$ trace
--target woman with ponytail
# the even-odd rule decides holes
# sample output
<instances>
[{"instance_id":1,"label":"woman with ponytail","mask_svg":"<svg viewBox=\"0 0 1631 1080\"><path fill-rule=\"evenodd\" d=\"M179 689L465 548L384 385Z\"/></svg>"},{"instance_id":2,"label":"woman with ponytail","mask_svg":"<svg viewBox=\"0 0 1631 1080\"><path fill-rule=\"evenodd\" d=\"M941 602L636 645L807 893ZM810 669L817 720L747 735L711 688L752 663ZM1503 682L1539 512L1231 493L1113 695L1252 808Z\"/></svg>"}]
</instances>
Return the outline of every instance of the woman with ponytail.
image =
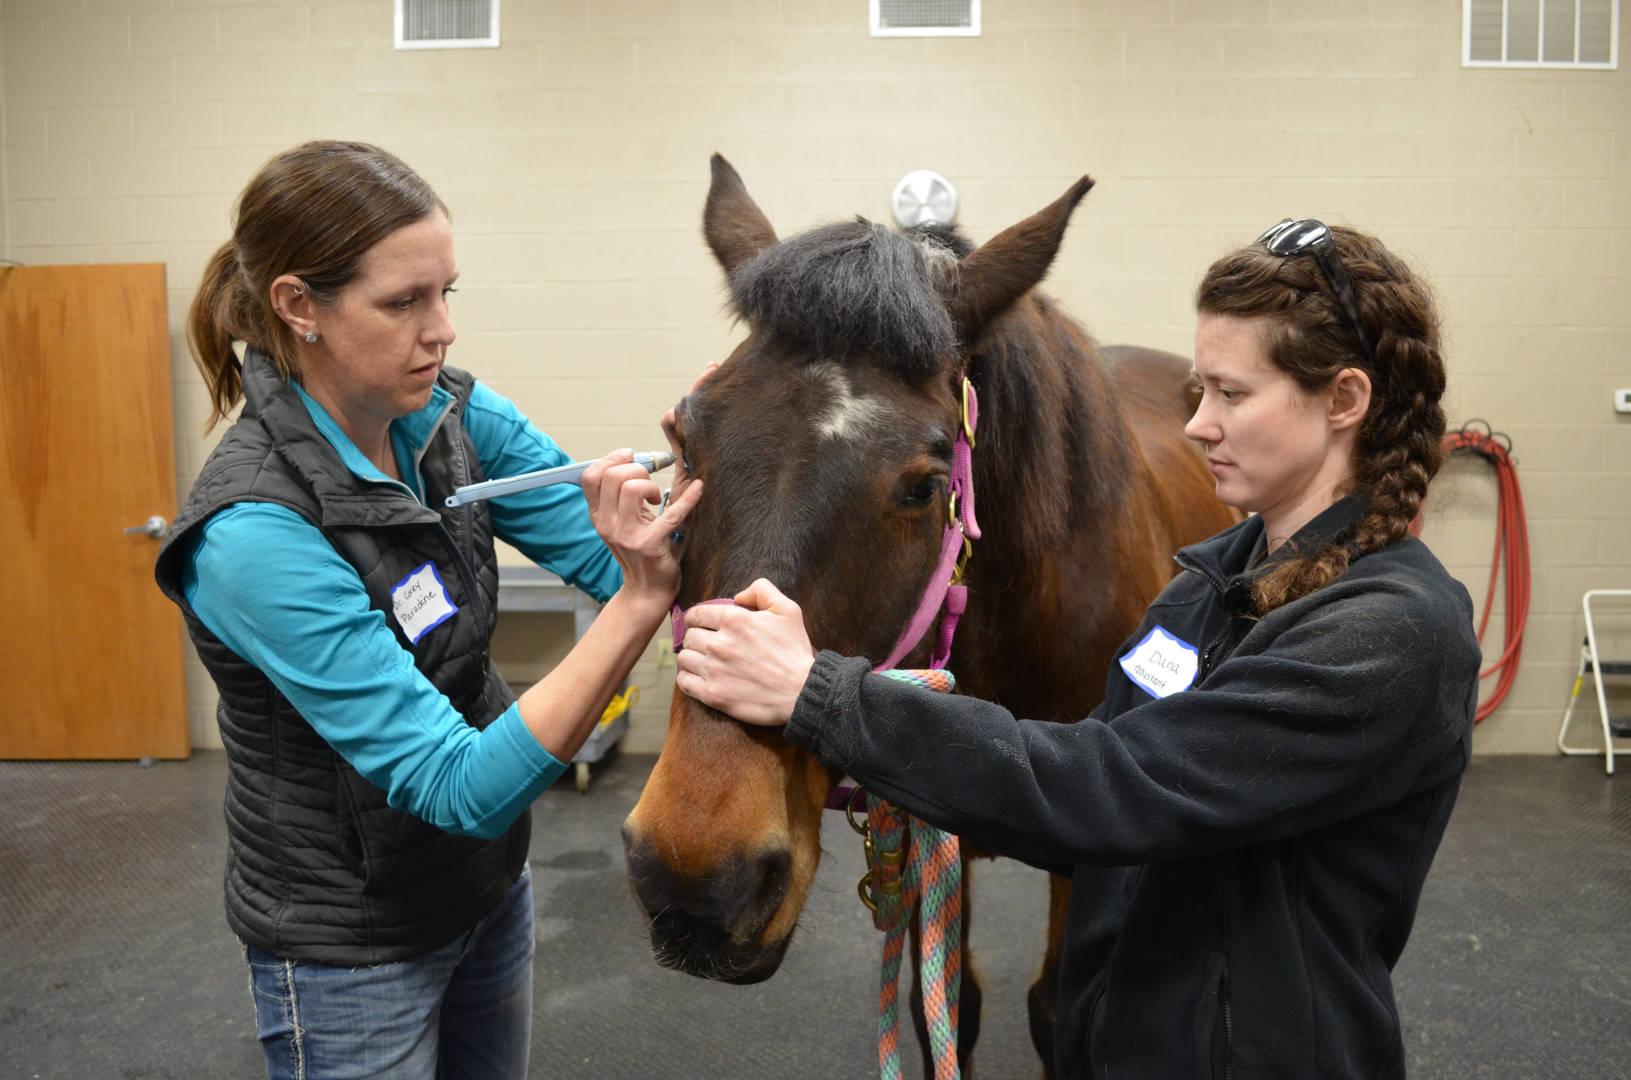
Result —
<instances>
[{"instance_id":1,"label":"woman with ponytail","mask_svg":"<svg viewBox=\"0 0 1631 1080\"><path fill-rule=\"evenodd\" d=\"M513 1078L528 1075L534 914L527 859L531 802L563 773L675 600L679 567L669 541L701 491L683 483L660 516L658 487L625 450L589 467L580 492L561 486L448 509L444 500L458 486L563 464L566 456L507 400L446 360L455 337L449 305L457 273L447 208L421 177L395 156L368 144L324 141L300 145L269 160L238 198L233 235L210 260L188 318L188 340L212 400L211 424L243 408L207 461L157 561L158 583L182 609L198 653L220 692L218 718L228 758L226 918L243 947L269 1077ZM498 574L495 537L606 604L593 626L547 677L516 698L490 661Z\"/></svg>"},{"instance_id":2,"label":"woman with ponytail","mask_svg":"<svg viewBox=\"0 0 1631 1080\"><path fill-rule=\"evenodd\" d=\"M1202 399L1185 432L1205 451L1222 501L1251 514L1238 525L1175 556L1179 571L1120 650L1101 707L1074 726L1019 719L997 704L930 693L869 674L869 661L813 652L796 605L763 580L738 605L691 609L677 683L684 692L745 722L774 726L873 793L985 849L1074 875L1053 1017L1053 1076L1402 1077L1405 1049L1391 982L1469 756L1479 660L1468 593L1408 531L1440 462L1445 378L1436 313L1426 285L1373 237L1307 220L1283 222L1210 266L1197 292L1196 374Z\"/></svg>"}]
</instances>

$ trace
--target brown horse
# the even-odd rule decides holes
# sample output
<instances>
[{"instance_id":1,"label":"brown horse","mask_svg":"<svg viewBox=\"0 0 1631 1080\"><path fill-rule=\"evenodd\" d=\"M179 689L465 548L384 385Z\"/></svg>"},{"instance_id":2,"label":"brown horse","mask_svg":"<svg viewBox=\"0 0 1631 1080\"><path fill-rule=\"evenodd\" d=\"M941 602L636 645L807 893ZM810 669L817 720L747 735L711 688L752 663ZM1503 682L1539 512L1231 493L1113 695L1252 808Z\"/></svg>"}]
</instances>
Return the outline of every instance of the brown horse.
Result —
<instances>
[{"instance_id":1,"label":"brown horse","mask_svg":"<svg viewBox=\"0 0 1631 1080\"><path fill-rule=\"evenodd\" d=\"M799 602L815 645L882 660L917 606L940 552L962 373L978 388L980 417L974 460L978 517L985 533L968 568L969 602L950 662L962 692L1002 703L1016 714L1070 723L1097 705L1114 652L1174 570L1171 553L1234 520L1214 498L1209 471L1180 431L1194 407L1186 394L1190 365L1174 355L1132 349L1104 350L1034 288L1056 255L1072 211L1093 182L1085 177L1057 201L977 249L947 228L897 232L862 220L826 226L781 242L731 166L716 154L703 229L751 333L722 367L676 408L676 428L690 469L709 485L687 528L681 605L731 595L762 575ZM676 692L665 747L624 831L631 878L661 963L699 976L741 983L763 980L779 967L817 868L822 807L839 778L772 730L742 725ZM1031 993L1032 1032L1045 1063L1051 1059L1051 995L1069 880L1053 877L1045 967ZM965 1065L978 1030L980 989L964 980L959 1051Z\"/></svg>"}]
</instances>

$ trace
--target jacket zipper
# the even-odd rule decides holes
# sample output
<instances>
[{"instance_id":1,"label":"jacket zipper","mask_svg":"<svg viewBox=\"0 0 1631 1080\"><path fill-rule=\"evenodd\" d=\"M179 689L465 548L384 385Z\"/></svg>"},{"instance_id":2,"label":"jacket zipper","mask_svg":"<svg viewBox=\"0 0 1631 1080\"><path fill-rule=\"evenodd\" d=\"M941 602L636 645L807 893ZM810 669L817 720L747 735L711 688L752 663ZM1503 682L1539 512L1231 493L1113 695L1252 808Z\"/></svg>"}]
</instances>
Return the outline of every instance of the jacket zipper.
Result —
<instances>
[{"instance_id":1,"label":"jacket zipper","mask_svg":"<svg viewBox=\"0 0 1631 1080\"><path fill-rule=\"evenodd\" d=\"M486 622L480 587L470 556L463 550L444 522L439 523L466 576L471 596L482 624ZM456 458L458 477L465 483L471 482L471 473L462 440L450 437L450 445ZM465 534L467 539L473 538L475 503L466 503L461 511L464 516ZM485 674L490 666L490 637L483 641L480 653L484 683L483 694L486 693ZM452 409L450 405L433 427L425 443L426 448L436 435Z\"/></svg>"},{"instance_id":2,"label":"jacket zipper","mask_svg":"<svg viewBox=\"0 0 1631 1080\"><path fill-rule=\"evenodd\" d=\"M1181 553L1174 556L1174 561L1185 570L1196 574L1208 581L1221 597L1225 596L1227 591L1227 583L1196 564Z\"/></svg>"},{"instance_id":3,"label":"jacket zipper","mask_svg":"<svg viewBox=\"0 0 1631 1080\"><path fill-rule=\"evenodd\" d=\"M1233 1033L1231 999L1231 980L1228 964L1232 934L1226 929L1223 940L1224 968L1220 982L1221 1006L1224 1040L1223 1080L1232 1080ZM1227 600L1227 584L1180 553L1174 556L1175 561L1183 570L1199 575L1213 587L1221 599ZM1224 630L1207 645L1202 655L1195 680L1197 684L1204 680L1210 669L1218 650L1229 636L1230 628L1226 625Z\"/></svg>"},{"instance_id":4,"label":"jacket zipper","mask_svg":"<svg viewBox=\"0 0 1631 1080\"><path fill-rule=\"evenodd\" d=\"M466 582L469 596L480 624L486 622L484 607L479 582L472 563L453 535L440 511L432 511L437 514L437 525L444 535L446 548L455 556L457 568ZM420 465L424 454L453 409L451 401L437 418L413 460L416 477L423 489L424 481ZM451 446L457 460L457 474L466 483L470 478L468 462L461 440L451 439ZM387 478L373 482L389 484L404 492L417 505L432 509L415 497L406 483ZM485 673L490 665L490 639L484 642L480 650L481 670ZM474 512L474 503L464 504L462 511L466 517L466 536L473 535L473 524L469 519Z\"/></svg>"},{"instance_id":5,"label":"jacket zipper","mask_svg":"<svg viewBox=\"0 0 1631 1080\"><path fill-rule=\"evenodd\" d=\"M1228 629L1212 640L1205 649L1196 677L1196 684L1203 682L1209 672L1217 651L1224 641L1228 634Z\"/></svg>"},{"instance_id":6,"label":"jacket zipper","mask_svg":"<svg viewBox=\"0 0 1631 1080\"><path fill-rule=\"evenodd\" d=\"M1209 672L1217 652L1229 635L1229 629L1227 625L1223 632L1214 638L1204 649L1197 671L1195 681L1197 685L1204 680ZM1179 553L1173 558L1183 570L1199 575L1211 585L1221 598L1227 598L1227 584Z\"/></svg>"},{"instance_id":7,"label":"jacket zipper","mask_svg":"<svg viewBox=\"0 0 1631 1080\"><path fill-rule=\"evenodd\" d=\"M470 601L474 606L479 625L484 625L486 621L479 581L471 563L456 541L446 524L439 522L439 527L443 533L448 548L456 558L458 567L467 584ZM482 662L482 672L486 671L489 662L490 642L483 645L480 654Z\"/></svg>"}]
</instances>

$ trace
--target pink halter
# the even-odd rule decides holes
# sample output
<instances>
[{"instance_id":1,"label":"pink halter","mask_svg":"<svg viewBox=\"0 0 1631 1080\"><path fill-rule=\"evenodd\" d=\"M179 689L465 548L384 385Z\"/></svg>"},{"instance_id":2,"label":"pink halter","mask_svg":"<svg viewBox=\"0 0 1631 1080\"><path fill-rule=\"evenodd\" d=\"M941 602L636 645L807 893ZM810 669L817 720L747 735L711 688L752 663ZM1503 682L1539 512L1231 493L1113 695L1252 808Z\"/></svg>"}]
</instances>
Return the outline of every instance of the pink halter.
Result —
<instances>
[{"instance_id":1,"label":"pink halter","mask_svg":"<svg viewBox=\"0 0 1631 1080\"><path fill-rule=\"evenodd\" d=\"M967 606L967 587L960 582L965 558L972 551L971 542L981 536L975 513L975 488L971 462L978 416L977 392L965 375L961 378L962 424L953 449L952 469L949 484L949 520L944 530L939 561L915 613L887 657L873 668L878 672L895 668L918 646L938 614L940 618L939 632L931 654L930 669L943 669L948 661L958 622ZM683 611L677 603L671 613L674 652L682 651L686 626ZM735 602L729 597L703 601L707 604L727 604Z\"/></svg>"},{"instance_id":2,"label":"pink halter","mask_svg":"<svg viewBox=\"0 0 1631 1080\"><path fill-rule=\"evenodd\" d=\"M972 451L978 416L977 394L965 375L962 379L962 427L954 444L952 469L949 485L950 496L949 519L943 534L940 559L917 609L886 660L875 666L874 671L894 669L918 646L937 615L942 612L938 637L931 654L930 669L943 669L948 661L958 621L966 609L968 588L961 583L963 565L959 557L971 552L971 541L979 539L981 534L975 515L975 489L972 468Z\"/></svg>"}]
</instances>

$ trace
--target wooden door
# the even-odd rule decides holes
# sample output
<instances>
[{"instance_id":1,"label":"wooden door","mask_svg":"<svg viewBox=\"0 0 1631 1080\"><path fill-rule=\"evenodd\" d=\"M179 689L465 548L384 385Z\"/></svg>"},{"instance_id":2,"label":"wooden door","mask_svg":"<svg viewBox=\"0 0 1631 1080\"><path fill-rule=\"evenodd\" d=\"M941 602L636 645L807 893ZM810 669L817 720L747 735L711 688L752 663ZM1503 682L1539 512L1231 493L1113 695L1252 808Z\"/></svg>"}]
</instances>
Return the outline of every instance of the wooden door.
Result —
<instances>
[{"instance_id":1,"label":"wooden door","mask_svg":"<svg viewBox=\"0 0 1631 1080\"><path fill-rule=\"evenodd\" d=\"M160 539L141 529L153 517L174 518L175 504L171 393L164 265L0 267L0 565L5 567L4 635L0 650L0 759L66 759L183 758L189 755L180 615L153 583L153 565Z\"/></svg>"}]
</instances>

